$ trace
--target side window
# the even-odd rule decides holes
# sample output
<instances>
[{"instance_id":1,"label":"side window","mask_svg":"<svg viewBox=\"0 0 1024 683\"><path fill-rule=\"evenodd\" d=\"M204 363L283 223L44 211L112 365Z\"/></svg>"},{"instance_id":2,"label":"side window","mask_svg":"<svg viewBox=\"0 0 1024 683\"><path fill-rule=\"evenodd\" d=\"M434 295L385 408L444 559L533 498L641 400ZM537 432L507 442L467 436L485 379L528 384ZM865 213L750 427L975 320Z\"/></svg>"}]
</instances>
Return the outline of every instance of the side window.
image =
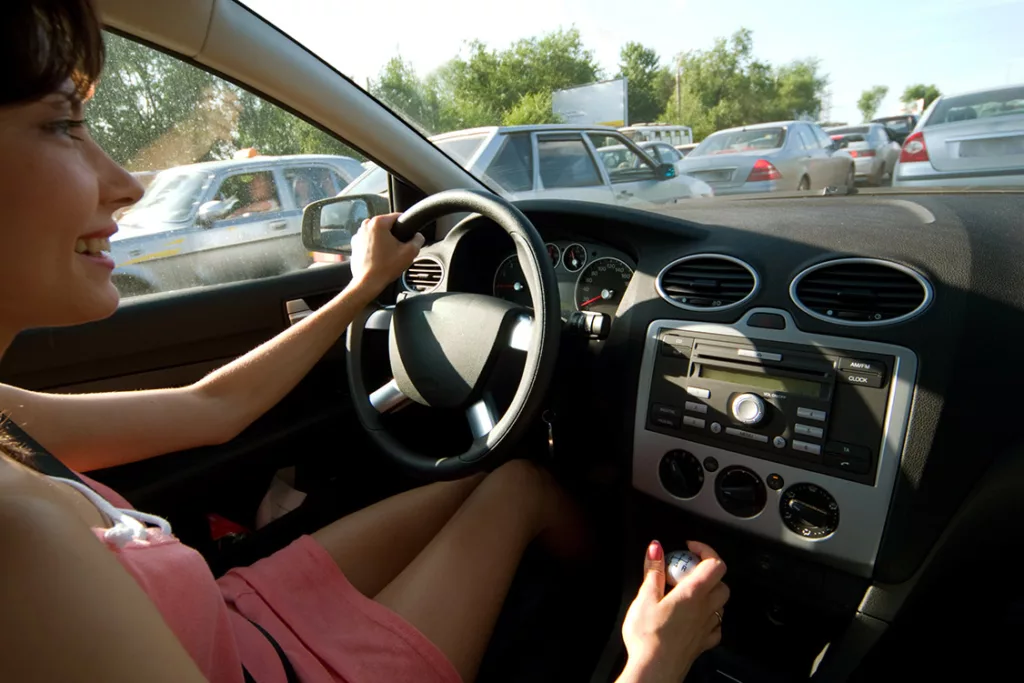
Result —
<instances>
[{"instance_id":1,"label":"side window","mask_svg":"<svg viewBox=\"0 0 1024 683\"><path fill-rule=\"evenodd\" d=\"M246 218L260 214L279 212L283 206L271 171L260 171L249 173L236 173L225 178L220 185L214 197L215 200L228 203L233 207L223 220Z\"/></svg>"},{"instance_id":2,"label":"side window","mask_svg":"<svg viewBox=\"0 0 1024 683\"><path fill-rule=\"evenodd\" d=\"M364 157L339 140L263 98L181 60L115 34L105 33L106 63L87 108L91 136L114 160L141 179L151 180L141 201L118 215L119 232L112 238L113 282L124 298L140 294L186 290L195 287L273 276L310 267L314 259L301 243L301 220L296 209L317 197L334 195L347 183L332 173L334 168L361 174ZM330 155L331 159L314 162L306 155ZM187 230L192 226L236 228Z\"/></svg>"},{"instance_id":3,"label":"side window","mask_svg":"<svg viewBox=\"0 0 1024 683\"><path fill-rule=\"evenodd\" d=\"M826 149L830 149L832 144L831 138L819 127L815 125L809 125L809 127L817 139L819 147Z\"/></svg>"},{"instance_id":4,"label":"side window","mask_svg":"<svg viewBox=\"0 0 1024 683\"><path fill-rule=\"evenodd\" d=\"M597 168L582 138L554 138L538 137L539 171L544 188L568 188L598 186L602 184Z\"/></svg>"},{"instance_id":5,"label":"side window","mask_svg":"<svg viewBox=\"0 0 1024 683\"><path fill-rule=\"evenodd\" d=\"M648 161L638 154L625 138L616 135L599 133L587 133L597 152L598 157L606 168L612 183L635 181L653 178L653 169Z\"/></svg>"},{"instance_id":6,"label":"side window","mask_svg":"<svg viewBox=\"0 0 1024 683\"><path fill-rule=\"evenodd\" d=\"M673 147L669 146L665 146L661 148L661 161L664 163L673 163L680 160L682 157L681 153Z\"/></svg>"},{"instance_id":7,"label":"side window","mask_svg":"<svg viewBox=\"0 0 1024 683\"><path fill-rule=\"evenodd\" d=\"M311 202L326 198L335 196L340 189L337 185L337 175L328 168L315 166L306 166L304 167L290 167L283 170L287 188L294 200L296 208L302 209Z\"/></svg>"},{"instance_id":8,"label":"side window","mask_svg":"<svg viewBox=\"0 0 1024 683\"><path fill-rule=\"evenodd\" d=\"M811 131L804 126L795 126L794 128L800 145L806 150L811 150L817 148L818 145L811 132Z\"/></svg>"},{"instance_id":9,"label":"side window","mask_svg":"<svg viewBox=\"0 0 1024 683\"><path fill-rule=\"evenodd\" d=\"M515 134L505 136L501 148L486 170L484 174L507 192L521 192L533 190L533 161L532 142L529 134Z\"/></svg>"}]
</instances>

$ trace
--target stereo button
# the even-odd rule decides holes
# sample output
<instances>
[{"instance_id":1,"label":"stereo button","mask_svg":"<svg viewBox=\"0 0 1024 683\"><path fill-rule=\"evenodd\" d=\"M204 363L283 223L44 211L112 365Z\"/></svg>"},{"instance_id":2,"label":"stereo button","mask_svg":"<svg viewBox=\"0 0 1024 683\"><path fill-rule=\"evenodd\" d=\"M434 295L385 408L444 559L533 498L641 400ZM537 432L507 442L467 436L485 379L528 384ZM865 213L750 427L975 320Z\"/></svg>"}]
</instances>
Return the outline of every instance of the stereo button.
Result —
<instances>
[{"instance_id":1,"label":"stereo button","mask_svg":"<svg viewBox=\"0 0 1024 683\"><path fill-rule=\"evenodd\" d=\"M842 372L847 370L856 372L880 375L884 375L886 371L885 365L879 361L847 358L840 358L838 367Z\"/></svg>"},{"instance_id":2,"label":"stereo button","mask_svg":"<svg viewBox=\"0 0 1024 683\"><path fill-rule=\"evenodd\" d=\"M792 449L796 451L813 455L820 455L821 451L821 446L817 444L813 444L797 440L792 440Z\"/></svg>"},{"instance_id":3,"label":"stereo button","mask_svg":"<svg viewBox=\"0 0 1024 683\"><path fill-rule=\"evenodd\" d=\"M715 434L721 433L722 427L720 423L716 422L712 422L710 426L710 431Z\"/></svg>"},{"instance_id":4,"label":"stereo button","mask_svg":"<svg viewBox=\"0 0 1024 683\"><path fill-rule=\"evenodd\" d=\"M701 429L704 429L706 422L702 419L690 416L683 416L683 423L684 425Z\"/></svg>"},{"instance_id":5,"label":"stereo button","mask_svg":"<svg viewBox=\"0 0 1024 683\"><path fill-rule=\"evenodd\" d=\"M819 410L802 407L797 407L797 415L799 418L810 419L818 421L825 421L827 412Z\"/></svg>"},{"instance_id":6,"label":"stereo button","mask_svg":"<svg viewBox=\"0 0 1024 683\"><path fill-rule=\"evenodd\" d=\"M706 399L710 398L710 391L707 389L695 387L687 387L686 391L690 395L700 398Z\"/></svg>"},{"instance_id":7,"label":"stereo button","mask_svg":"<svg viewBox=\"0 0 1024 683\"><path fill-rule=\"evenodd\" d=\"M654 403L651 408L650 415L651 422L657 425L674 429L678 429L680 425L680 420L683 413L677 407L663 404Z\"/></svg>"},{"instance_id":8,"label":"stereo button","mask_svg":"<svg viewBox=\"0 0 1024 683\"><path fill-rule=\"evenodd\" d=\"M815 427L798 423L794 427L795 433L801 435L808 436L819 439L823 437L823 429L819 427Z\"/></svg>"},{"instance_id":9,"label":"stereo button","mask_svg":"<svg viewBox=\"0 0 1024 683\"><path fill-rule=\"evenodd\" d=\"M864 386L874 388L878 388L882 386L883 381L883 377L879 375L848 371L840 371L836 378L840 381L849 384Z\"/></svg>"},{"instance_id":10,"label":"stereo button","mask_svg":"<svg viewBox=\"0 0 1024 683\"><path fill-rule=\"evenodd\" d=\"M708 410L708 406L706 404L697 402L687 401L684 405L686 411L705 414Z\"/></svg>"},{"instance_id":11,"label":"stereo button","mask_svg":"<svg viewBox=\"0 0 1024 683\"><path fill-rule=\"evenodd\" d=\"M743 438L764 443L768 443L768 436L766 435L756 433L734 428L730 428L726 427L725 431L727 435Z\"/></svg>"}]
</instances>

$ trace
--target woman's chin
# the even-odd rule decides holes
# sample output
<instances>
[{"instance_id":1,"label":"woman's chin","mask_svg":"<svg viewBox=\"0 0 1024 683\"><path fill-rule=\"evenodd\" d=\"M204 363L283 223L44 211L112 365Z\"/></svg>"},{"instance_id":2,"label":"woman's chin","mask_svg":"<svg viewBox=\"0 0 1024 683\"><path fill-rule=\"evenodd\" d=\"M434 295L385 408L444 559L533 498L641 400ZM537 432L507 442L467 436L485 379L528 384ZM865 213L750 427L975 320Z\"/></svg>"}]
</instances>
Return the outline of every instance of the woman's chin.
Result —
<instances>
[{"instance_id":1,"label":"woman's chin","mask_svg":"<svg viewBox=\"0 0 1024 683\"><path fill-rule=\"evenodd\" d=\"M71 326L93 322L107 318L115 313L119 304L120 296L112 282L108 281L106 283L81 289L78 296L70 297L61 303L60 311L47 326Z\"/></svg>"}]
</instances>

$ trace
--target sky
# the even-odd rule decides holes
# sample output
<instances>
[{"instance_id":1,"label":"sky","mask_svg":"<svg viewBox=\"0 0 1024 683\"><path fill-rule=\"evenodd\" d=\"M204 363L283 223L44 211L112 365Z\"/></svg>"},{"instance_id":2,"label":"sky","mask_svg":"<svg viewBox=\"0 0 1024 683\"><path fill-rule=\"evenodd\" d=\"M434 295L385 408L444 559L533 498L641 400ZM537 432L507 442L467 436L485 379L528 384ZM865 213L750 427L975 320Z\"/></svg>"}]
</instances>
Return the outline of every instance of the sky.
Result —
<instances>
[{"instance_id":1,"label":"sky","mask_svg":"<svg viewBox=\"0 0 1024 683\"><path fill-rule=\"evenodd\" d=\"M575 26L609 77L617 71L619 48L631 40L655 49L666 64L675 53L711 47L717 37L727 37L743 26L753 31L755 58L777 65L801 58L816 57L830 80L828 119L855 123L861 118L855 105L862 91L879 84L890 88L876 115L898 114L903 88L914 83L933 83L949 94L1024 81L1024 0L860 0L856 2L776 0L671 0L615 3L610 0L516 0L499 4L481 0L404 0L243 0L245 4L312 50L363 87L393 55L400 55L423 76L461 52L466 42L477 38L493 48L504 48L516 40Z\"/></svg>"}]
</instances>

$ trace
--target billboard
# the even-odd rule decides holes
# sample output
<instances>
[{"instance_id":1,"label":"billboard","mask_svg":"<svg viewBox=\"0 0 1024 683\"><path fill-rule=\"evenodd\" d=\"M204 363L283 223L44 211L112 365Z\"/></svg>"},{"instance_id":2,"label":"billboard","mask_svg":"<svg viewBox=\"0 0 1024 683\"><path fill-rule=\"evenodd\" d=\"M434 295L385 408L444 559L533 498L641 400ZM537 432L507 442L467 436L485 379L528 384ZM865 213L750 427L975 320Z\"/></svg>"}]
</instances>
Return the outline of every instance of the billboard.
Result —
<instances>
[{"instance_id":1,"label":"billboard","mask_svg":"<svg viewBox=\"0 0 1024 683\"><path fill-rule=\"evenodd\" d=\"M628 103L627 78L620 78L552 92L552 112L560 116L566 124L599 124L617 127L628 125Z\"/></svg>"}]
</instances>

